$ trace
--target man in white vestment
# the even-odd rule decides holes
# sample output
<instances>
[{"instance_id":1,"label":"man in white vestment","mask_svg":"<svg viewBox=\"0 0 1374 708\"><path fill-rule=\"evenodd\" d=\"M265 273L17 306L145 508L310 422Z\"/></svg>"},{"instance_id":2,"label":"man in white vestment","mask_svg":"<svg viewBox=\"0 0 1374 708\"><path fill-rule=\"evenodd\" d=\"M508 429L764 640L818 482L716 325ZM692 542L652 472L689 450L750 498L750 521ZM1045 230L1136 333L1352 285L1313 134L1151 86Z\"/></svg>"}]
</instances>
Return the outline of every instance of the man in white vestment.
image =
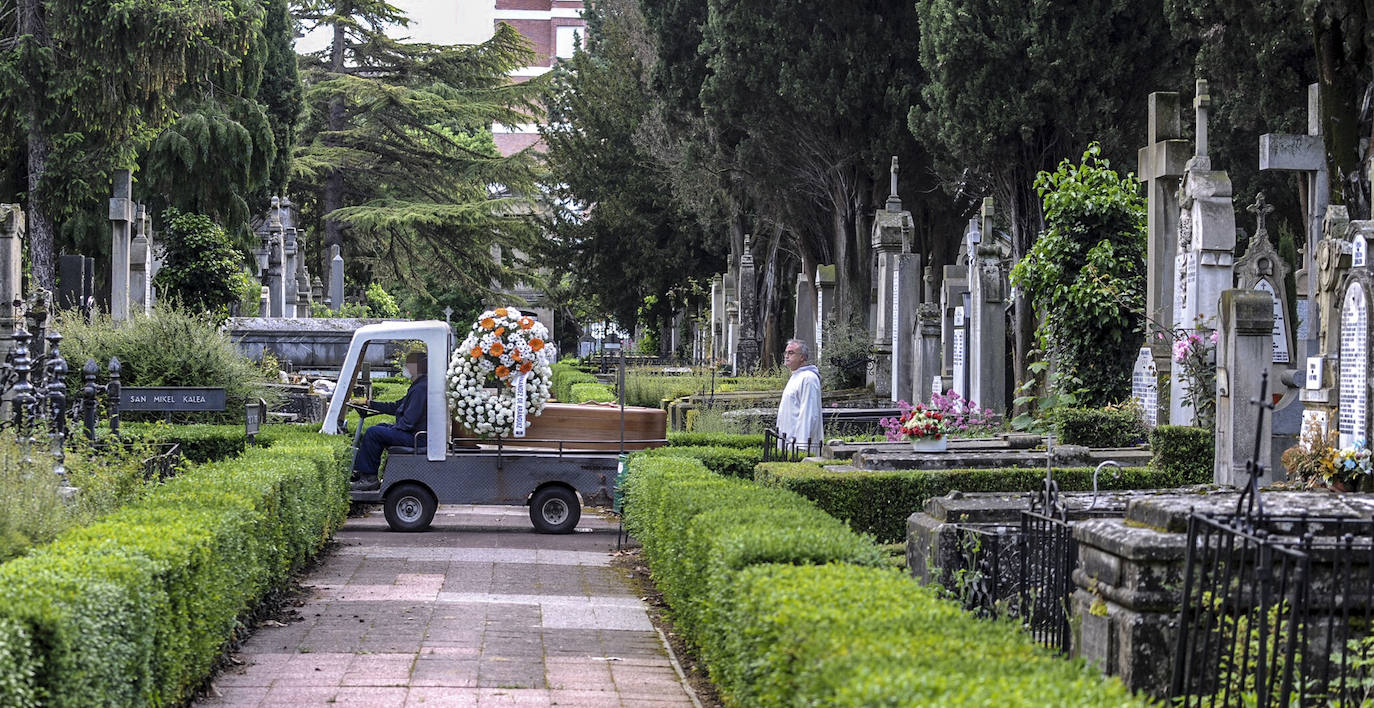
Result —
<instances>
[{"instance_id":1,"label":"man in white vestment","mask_svg":"<svg viewBox=\"0 0 1374 708\"><path fill-rule=\"evenodd\" d=\"M785 350L784 363L792 373L785 387L778 409L777 427L779 434L789 445L795 441L798 450L819 453L823 440L821 405L821 383L819 369L809 362L809 349L805 343L793 339L788 341Z\"/></svg>"}]
</instances>

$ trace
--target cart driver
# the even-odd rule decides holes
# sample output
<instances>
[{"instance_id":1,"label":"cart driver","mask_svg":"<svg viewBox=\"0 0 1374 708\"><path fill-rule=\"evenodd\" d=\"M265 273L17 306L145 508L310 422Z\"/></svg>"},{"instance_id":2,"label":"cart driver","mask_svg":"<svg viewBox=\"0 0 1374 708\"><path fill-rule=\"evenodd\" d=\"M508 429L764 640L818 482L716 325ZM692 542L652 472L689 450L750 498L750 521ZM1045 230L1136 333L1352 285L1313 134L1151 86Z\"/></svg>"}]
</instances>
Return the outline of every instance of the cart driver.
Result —
<instances>
[{"instance_id":1,"label":"cart driver","mask_svg":"<svg viewBox=\"0 0 1374 708\"><path fill-rule=\"evenodd\" d=\"M394 424L380 423L367 428L362 436L355 454L351 484L351 491L374 491L380 488L379 467L383 450L392 446L415 447L415 434L426 429L427 421L427 358L425 353L411 352L405 359L403 374L412 381L405 395L397 402L364 401L360 405L377 411L383 414L396 416Z\"/></svg>"}]
</instances>

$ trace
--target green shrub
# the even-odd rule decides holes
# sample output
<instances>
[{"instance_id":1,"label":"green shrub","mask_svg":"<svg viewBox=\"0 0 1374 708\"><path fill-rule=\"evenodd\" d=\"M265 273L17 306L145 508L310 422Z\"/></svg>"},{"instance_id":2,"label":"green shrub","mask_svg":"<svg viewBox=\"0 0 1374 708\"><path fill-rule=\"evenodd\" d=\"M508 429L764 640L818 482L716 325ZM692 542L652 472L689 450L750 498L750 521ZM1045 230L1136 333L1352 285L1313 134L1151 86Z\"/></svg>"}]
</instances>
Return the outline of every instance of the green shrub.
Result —
<instances>
[{"instance_id":1,"label":"green shrub","mask_svg":"<svg viewBox=\"0 0 1374 708\"><path fill-rule=\"evenodd\" d=\"M1009 706L1145 706L1117 681L1104 677L1081 662L1064 660L1040 649L1014 623L979 620L897 571L839 565L799 566L756 565L738 573L733 593L720 599L725 630L712 635L702 654L727 704L757 706L943 706L966 705Z\"/></svg>"},{"instance_id":2,"label":"green shrub","mask_svg":"<svg viewBox=\"0 0 1374 708\"><path fill-rule=\"evenodd\" d=\"M228 336L207 320L161 304L151 315L137 314L127 322L116 323L107 315L94 315L88 324L76 310L60 312L54 327L64 335L61 348L69 363L68 391L79 391L82 384L82 368L88 358L94 358L101 367L100 382L105 382L107 364L113 356L121 361L121 384L128 387L174 386L221 387L227 390L227 407L223 413L176 413L173 419L230 423L242 421L245 401L263 398L273 405L281 396L267 385L269 378L256 364L242 355ZM165 414L124 412L123 419L159 419Z\"/></svg>"},{"instance_id":3,"label":"green shrub","mask_svg":"<svg viewBox=\"0 0 1374 708\"><path fill-rule=\"evenodd\" d=\"M1151 465L1159 471L1188 481L1183 483L1210 483L1214 477L1215 442L1214 433L1209 429L1181 426L1167 426L1161 425L1152 430L1149 437L1152 454Z\"/></svg>"},{"instance_id":4,"label":"green shrub","mask_svg":"<svg viewBox=\"0 0 1374 708\"><path fill-rule=\"evenodd\" d=\"M674 447L710 446L717 447L729 447L743 449L754 449L761 450L764 443L764 435L758 434L710 433L685 432L668 432L668 445Z\"/></svg>"},{"instance_id":5,"label":"green shrub","mask_svg":"<svg viewBox=\"0 0 1374 708\"><path fill-rule=\"evenodd\" d=\"M573 403L596 402L616 402L617 398L611 387L600 383L576 383L571 386L571 397L568 401Z\"/></svg>"},{"instance_id":6,"label":"green shrub","mask_svg":"<svg viewBox=\"0 0 1374 708\"><path fill-rule=\"evenodd\" d=\"M636 368L627 370L625 382L625 395L627 405L662 407L664 401L714 390L719 393L734 391L775 391L780 393L786 384L788 374L775 371L753 376L729 377L712 377L709 371L699 371L688 374L665 374L654 368Z\"/></svg>"},{"instance_id":7,"label":"green shrub","mask_svg":"<svg viewBox=\"0 0 1374 708\"><path fill-rule=\"evenodd\" d=\"M169 207L162 215L164 226L158 237L158 244L164 252L164 260L154 279L162 299L176 301L193 311L207 314L221 323L229 313L229 304L239 300L238 289L242 281L241 260L232 239L221 226L205 215L180 211Z\"/></svg>"},{"instance_id":8,"label":"green shrub","mask_svg":"<svg viewBox=\"0 0 1374 708\"><path fill-rule=\"evenodd\" d=\"M594 375L580 370L564 362L557 362L552 365L551 392L556 400L562 402L573 402L572 388L575 384L598 383L597 379Z\"/></svg>"},{"instance_id":9,"label":"green shrub","mask_svg":"<svg viewBox=\"0 0 1374 708\"><path fill-rule=\"evenodd\" d=\"M189 463L203 463L227 459L243 454L247 443L246 432L243 424L189 424L169 425L162 423L132 423L121 426L121 435L126 438L136 438L155 443L178 443L181 456ZM257 445L268 446L293 430L303 429L310 433L316 432L315 426L301 426L286 424L262 425L255 439Z\"/></svg>"},{"instance_id":10,"label":"green shrub","mask_svg":"<svg viewBox=\"0 0 1374 708\"><path fill-rule=\"evenodd\" d=\"M344 520L347 510L347 439L284 430L274 447L250 449L240 458L199 466L162 485L147 497L109 515L90 527L69 530L49 546L0 567L0 654L0 702L6 705L87 706L98 705L173 705L185 702L206 676L242 616L268 591L283 584L325 541Z\"/></svg>"},{"instance_id":11,"label":"green shrub","mask_svg":"<svg viewBox=\"0 0 1374 708\"><path fill-rule=\"evenodd\" d=\"M1059 443L1093 448L1106 448L1129 447L1145 443L1149 432L1135 409L1129 407L1120 409L1066 408L1053 411L1052 420Z\"/></svg>"},{"instance_id":12,"label":"green shrub","mask_svg":"<svg viewBox=\"0 0 1374 708\"><path fill-rule=\"evenodd\" d=\"M720 446L671 446L645 451L643 455L661 457L684 457L698 459L709 471L725 476L752 480L755 466L763 459L761 446L750 449Z\"/></svg>"},{"instance_id":13,"label":"green shrub","mask_svg":"<svg viewBox=\"0 0 1374 708\"><path fill-rule=\"evenodd\" d=\"M1024 468L970 470L851 471L833 473L814 463L762 463L755 468L755 480L766 486L788 489L810 500L827 513L846 521L857 532L872 534L881 542L898 542L906 539L906 520L911 514L922 510L927 500L953 492L1031 492L1042 488L1044 469ZM1123 468L1118 479L1110 473L1099 475L1099 489L1138 489L1167 488L1210 480L1210 469L1206 479L1182 474L1178 471L1147 468ZM1054 476L1062 491L1091 491L1092 468L1055 469Z\"/></svg>"},{"instance_id":14,"label":"green shrub","mask_svg":"<svg viewBox=\"0 0 1374 708\"><path fill-rule=\"evenodd\" d=\"M666 458L639 453L632 456L625 486L625 526L641 543L657 584L671 605L677 630L690 642L699 647L712 626L713 599L729 592L728 585L734 572L749 565L772 562L805 563L849 562L877 566L884 562L882 554L869 540L861 537L796 494L779 489L767 489L749 481L724 477L710 472L696 459Z\"/></svg>"}]
</instances>

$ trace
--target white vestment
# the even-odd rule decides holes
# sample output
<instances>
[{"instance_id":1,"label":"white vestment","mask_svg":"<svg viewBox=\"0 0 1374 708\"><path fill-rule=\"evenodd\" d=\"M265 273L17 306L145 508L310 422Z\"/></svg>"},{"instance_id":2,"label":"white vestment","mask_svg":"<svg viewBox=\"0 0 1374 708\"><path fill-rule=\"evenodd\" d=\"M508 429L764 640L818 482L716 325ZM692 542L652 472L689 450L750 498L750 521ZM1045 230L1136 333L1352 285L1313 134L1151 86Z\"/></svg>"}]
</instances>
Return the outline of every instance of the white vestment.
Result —
<instances>
[{"instance_id":1,"label":"white vestment","mask_svg":"<svg viewBox=\"0 0 1374 708\"><path fill-rule=\"evenodd\" d=\"M799 449L805 450L809 444L811 453L819 453L823 440L823 432L821 406L821 383L819 371L815 365L805 365L792 373L784 389L778 410L777 426L779 434L785 437L789 444L794 441Z\"/></svg>"}]
</instances>

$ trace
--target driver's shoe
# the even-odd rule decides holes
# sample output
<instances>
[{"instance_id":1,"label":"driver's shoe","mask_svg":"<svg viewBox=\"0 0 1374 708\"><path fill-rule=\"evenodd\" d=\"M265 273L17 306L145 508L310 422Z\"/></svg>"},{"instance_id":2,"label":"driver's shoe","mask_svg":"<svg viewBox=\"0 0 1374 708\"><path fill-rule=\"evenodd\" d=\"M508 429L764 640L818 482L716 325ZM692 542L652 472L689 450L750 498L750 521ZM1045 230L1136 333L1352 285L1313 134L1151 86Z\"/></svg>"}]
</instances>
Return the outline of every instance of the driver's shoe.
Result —
<instances>
[{"instance_id":1,"label":"driver's shoe","mask_svg":"<svg viewBox=\"0 0 1374 708\"><path fill-rule=\"evenodd\" d=\"M380 480L376 477L361 477L350 483L350 491L361 492L376 491L380 489Z\"/></svg>"}]
</instances>

